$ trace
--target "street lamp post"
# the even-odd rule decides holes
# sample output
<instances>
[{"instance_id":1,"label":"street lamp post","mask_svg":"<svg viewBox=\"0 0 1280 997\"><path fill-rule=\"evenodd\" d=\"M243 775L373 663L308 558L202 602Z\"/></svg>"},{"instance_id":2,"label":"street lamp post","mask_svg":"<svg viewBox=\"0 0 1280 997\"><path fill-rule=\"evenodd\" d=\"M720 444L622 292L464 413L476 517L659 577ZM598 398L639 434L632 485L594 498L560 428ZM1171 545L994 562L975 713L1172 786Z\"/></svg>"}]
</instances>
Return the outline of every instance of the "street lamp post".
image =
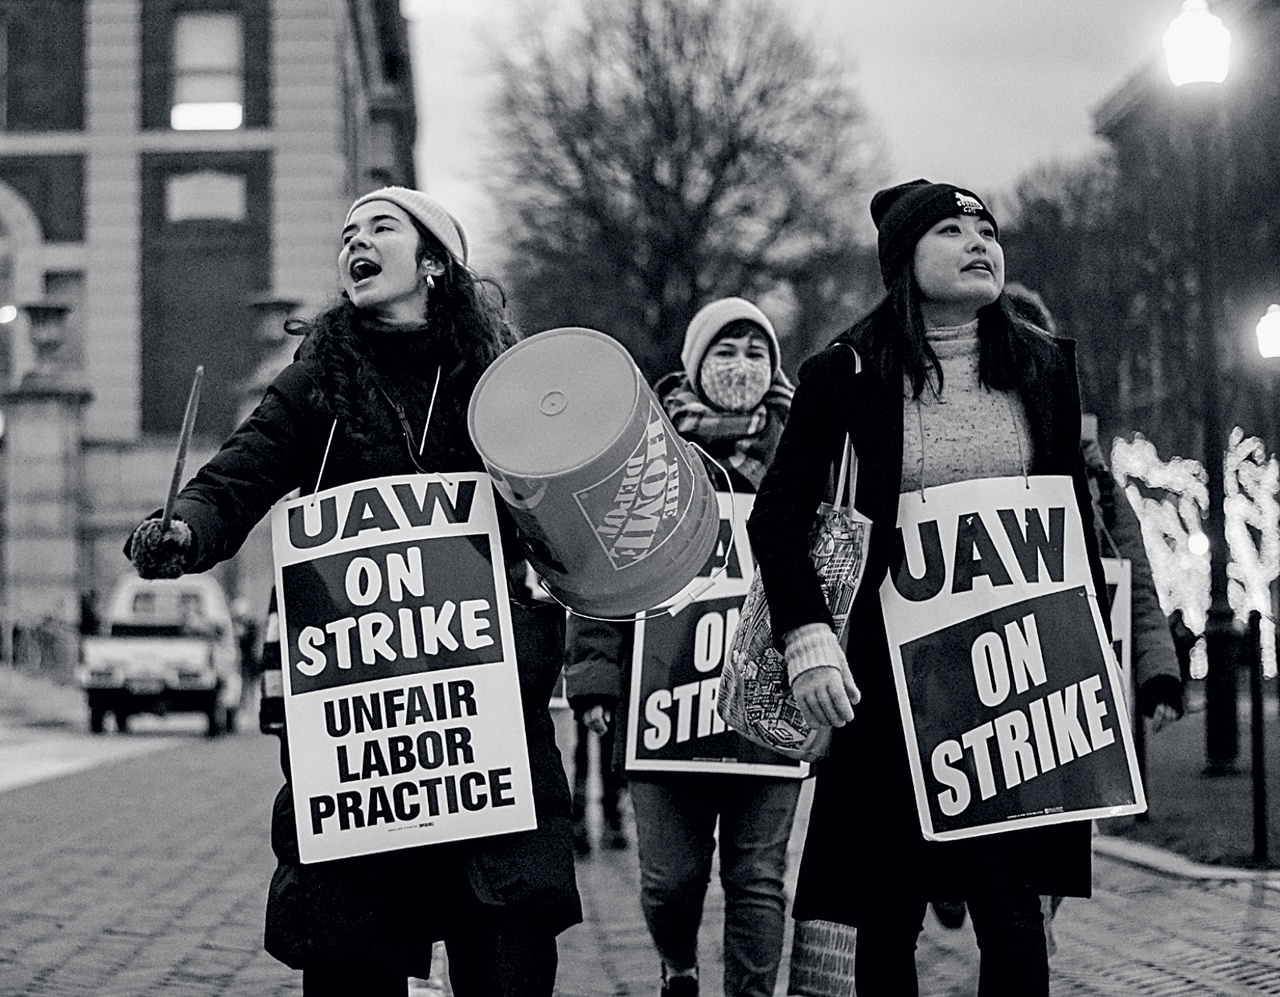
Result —
<instances>
[{"instance_id":1,"label":"street lamp post","mask_svg":"<svg viewBox=\"0 0 1280 997\"><path fill-rule=\"evenodd\" d=\"M1263 687L1263 663L1259 638L1259 652L1252 664L1250 676L1251 726L1251 768L1253 787L1254 862L1260 866L1269 866L1269 816L1266 769L1265 718ZM1280 356L1280 304L1272 303L1255 327L1259 353L1264 359L1271 360ZM1271 372L1271 382L1266 405L1266 430L1270 438L1267 443L1275 448L1276 442L1274 372ZM1254 613L1250 616L1252 638L1257 634L1258 614ZM1269 585L1270 604L1269 609L1274 614L1274 593Z\"/></svg>"},{"instance_id":2,"label":"street lamp post","mask_svg":"<svg viewBox=\"0 0 1280 997\"><path fill-rule=\"evenodd\" d=\"M1280 357L1280 304L1273 303L1269 305L1266 311L1256 324L1255 330L1259 355L1266 362L1266 402L1264 409L1263 425L1266 436L1265 443L1273 453L1280 453L1280 428L1277 424L1276 414L1277 374L1275 360Z\"/></svg>"},{"instance_id":3,"label":"street lamp post","mask_svg":"<svg viewBox=\"0 0 1280 997\"><path fill-rule=\"evenodd\" d=\"M1227 560L1229 555L1224 530L1224 422L1221 403L1219 354L1223 321L1221 292L1218 279L1219 259L1218 230L1220 178L1219 135L1222 129L1218 86L1227 76L1230 33L1210 11L1205 0L1184 0L1181 12L1164 35L1170 77L1199 113L1194 127L1201 314L1204 327L1198 349L1202 394L1203 460L1208 479L1208 505L1204 526L1210 561L1210 604L1205 632L1209 669L1206 679L1206 774L1233 773L1238 752L1238 728L1236 716L1236 664L1241 648L1227 594Z\"/></svg>"}]
</instances>

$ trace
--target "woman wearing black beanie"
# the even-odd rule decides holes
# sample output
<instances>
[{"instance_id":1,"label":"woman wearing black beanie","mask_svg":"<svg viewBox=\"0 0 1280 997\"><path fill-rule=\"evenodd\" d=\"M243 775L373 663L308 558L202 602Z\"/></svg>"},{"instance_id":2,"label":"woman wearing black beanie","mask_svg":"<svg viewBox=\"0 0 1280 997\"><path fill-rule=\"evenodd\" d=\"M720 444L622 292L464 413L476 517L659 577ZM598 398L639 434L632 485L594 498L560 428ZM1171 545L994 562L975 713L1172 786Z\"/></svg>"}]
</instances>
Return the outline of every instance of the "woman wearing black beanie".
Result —
<instances>
[{"instance_id":1,"label":"woman wearing black beanie","mask_svg":"<svg viewBox=\"0 0 1280 997\"><path fill-rule=\"evenodd\" d=\"M773 631L783 643L793 692L809 723L834 727L830 756L821 762L793 912L796 919L830 921L858 928L854 974L859 997L916 995L915 947L929 899L950 896L967 900L982 953L979 995L1048 995L1048 968L1039 894L1086 896L1090 893L1090 822L1077 820L944 842L924 840L879 593L894 556L899 495L975 479L1030 475L1069 475L1083 522L1087 557L1097 593L1104 591L1080 449L1080 409L1072 344L1048 336L1015 318L1003 304L1004 262L995 219L977 195L952 185L919 180L877 192L871 203L886 299L802 367L788 424L748 525L769 603ZM859 461L855 507L872 521L865 573L849 617L847 661L808 553L808 532L848 433Z\"/></svg>"}]
</instances>

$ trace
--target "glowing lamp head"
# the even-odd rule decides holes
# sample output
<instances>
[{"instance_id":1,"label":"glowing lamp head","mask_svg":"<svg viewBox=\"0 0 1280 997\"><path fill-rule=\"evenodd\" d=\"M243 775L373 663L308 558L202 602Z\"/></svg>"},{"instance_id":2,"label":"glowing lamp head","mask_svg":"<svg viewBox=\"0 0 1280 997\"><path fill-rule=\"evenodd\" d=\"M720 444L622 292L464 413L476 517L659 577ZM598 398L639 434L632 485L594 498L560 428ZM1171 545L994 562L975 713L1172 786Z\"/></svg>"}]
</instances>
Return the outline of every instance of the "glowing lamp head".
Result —
<instances>
[{"instance_id":1,"label":"glowing lamp head","mask_svg":"<svg viewBox=\"0 0 1280 997\"><path fill-rule=\"evenodd\" d=\"M1256 332L1259 354L1265 358L1271 358L1280 357L1280 304L1271 304L1256 326Z\"/></svg>"},{"instance_id":2,"label":"glowing lamp head","mask_svg":"<svg viewBox=\"0 0 1280 997\"><path fill-rule=\"evenodd\" d=\"M1229 60L1230 34L1218 17L1210 13L1206 0L1184 0L1181 13L1171 23L1163 38L1170 77L1175 86L1203 82L1220 83L1226 78Z\"/></svg>"},{"instance_id":3,"label":"glowing lamp head","mask_svg":"<svg viewBox=\"0 0 1280 997\"><path fill-rule=\"evenodd\" d=\"M1209 550L1209 542L1207 536L1202 532L1198 531L1191 534L1188 539L1188 549L1191 554L1197 557L1201 557L1207 554Z\"/></svg>"}]
</instances>

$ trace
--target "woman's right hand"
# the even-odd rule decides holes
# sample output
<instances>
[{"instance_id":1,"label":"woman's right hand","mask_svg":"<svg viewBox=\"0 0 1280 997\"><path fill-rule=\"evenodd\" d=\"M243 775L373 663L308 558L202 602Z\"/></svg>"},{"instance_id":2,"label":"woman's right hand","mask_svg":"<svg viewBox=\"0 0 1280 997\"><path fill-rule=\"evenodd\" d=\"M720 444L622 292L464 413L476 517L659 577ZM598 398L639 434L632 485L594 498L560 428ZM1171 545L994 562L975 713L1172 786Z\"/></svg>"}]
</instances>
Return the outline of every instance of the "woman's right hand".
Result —
<instances>
[{"instance_id":1,"label":"woman's right hand","mask_svg":"<svg viewBox=\"0 0 1280 997\"><path fill-rule=\"evenodd\" d=\"M185 573L193 542L191 528L184 522L173 518L165 529L161 519L153 518L145 521L136 528L130 542L130 558L138 574L145 579L170 579L179 577Z\"/></svg>"},{"instance_id":2,"label":"woman's right hand","mask_svg":"<svg viewBox=\"0 0 1280 997\"><path fill-rule=\"evenodd\" d=\"M846 664L842 668L834 666L821 666L808 670L797 677L792 687L797 703L807 723L811 726L843 726L854 718L854 707L860 700L860 693Z\"/></svg>"},{"instance_id":3,"label":"woman's right hand","mask_svg":"<svg viewBox=\"0 0 1280 997\"><path fill-rule=\"evenodd\" d=\"M861 700L860 691L854 681L844 653L834 633L827 625L808 625L786 633L786 657L793 694L805 720L811 726L843 726L854 718L854 706Z\"/></svg>"}]
</instances>

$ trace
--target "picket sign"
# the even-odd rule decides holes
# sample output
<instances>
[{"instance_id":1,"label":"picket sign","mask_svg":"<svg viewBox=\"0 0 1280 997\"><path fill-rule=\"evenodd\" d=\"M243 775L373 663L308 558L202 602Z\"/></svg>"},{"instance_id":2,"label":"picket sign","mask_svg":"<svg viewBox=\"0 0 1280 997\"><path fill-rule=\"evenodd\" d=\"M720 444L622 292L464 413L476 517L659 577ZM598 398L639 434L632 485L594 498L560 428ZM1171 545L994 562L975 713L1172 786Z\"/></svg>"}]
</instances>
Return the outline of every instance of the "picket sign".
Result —
<instances>
[{"instance_id":1,"label":"picket sign","mask_svg":"<svg viewBox=\"0 0 1280 997\"><path fill-rule=\"evenodd\" d=\"M1065 476L1022 476L961 482L901 495L897 523L900 552L879 589L922 830L928 840L949 840L1033 826L1138 813L1146 809L1128 717L1125 689L1099 610L1071 479Z\"/></svg>"},{"instance_id":2,"label":"picket sign","mask_svg":"<svg viewBox=\"0 0 1280 997\"><path fill-rule=\"evenodd\" d=\"M1103 558L1102 563L1105 583L1107 588L1113 650L1120 670L1122 687L1126 692L1129 701L1131 725L1137 722L1136 699L1137 682L1133 671L1132 562L1127 559L1115 558Z\"/></svg>"},{"instance_id":3,"label":"picket sign","mask_svg":"<svg viewBox=\"0 0 1280 997\"><path fill-rule=\"evenodd\" d=\"M279 502L271 514L286 722L300 856L305 863L535 828L536 823L503 558L492 485L486 473L393 476L366 480Z\"/></svg>"},{"instance_id":4,"label":"picket sign","mask_svg":"<svg viewBox=\"0 0 1280 997\"><path fill-rule=\"evenodd\" d=\"M674 615L650 612L637 618L633 645L625 759L627 772L717 772L799 778L809 775L809 763L792 760L748 741L726 726L715 705L725 659L729 652L741 608L756 572L745 527L754 502L754 494L717 493L721 528L714 550L697 577L682 591L656 608L675 606L692 597L690 603Z\"/></svg>"}]
</instances>

